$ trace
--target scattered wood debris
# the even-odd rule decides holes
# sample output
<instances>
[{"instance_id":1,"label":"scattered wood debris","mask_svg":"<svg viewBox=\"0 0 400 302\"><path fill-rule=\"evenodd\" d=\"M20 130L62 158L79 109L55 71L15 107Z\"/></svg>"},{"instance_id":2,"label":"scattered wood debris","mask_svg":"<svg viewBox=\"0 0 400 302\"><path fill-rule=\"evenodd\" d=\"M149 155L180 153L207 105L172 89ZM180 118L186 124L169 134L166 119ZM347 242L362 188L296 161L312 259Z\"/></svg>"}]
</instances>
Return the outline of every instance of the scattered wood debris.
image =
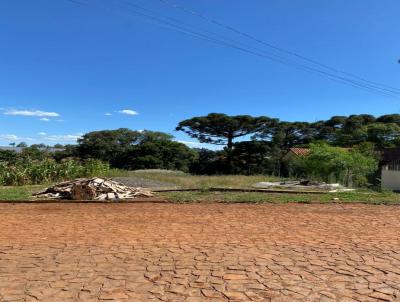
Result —
<instances>
[{"instance_id":1,"label":"scattered wood debris","mask_svg":"<svg viewBox=\"0 0 400 302\"><path fill-rule=\"evenodd\" d=\"M331 183L319 182L307 180L300 180L298 181L291 181L269 182L260 182L253 185L253 187L259 188L272 189L272 188L300 190L308 190L310 189L331 192L347 192L356 191L353 189L344 187L338 183Z\"/></svg>"},{"instance_id":2,"label":"scattered wood debris","mask_svg":"<svg viewBox=\"0 0 400 302\"><path fill-rule=\"evenodd\" d=\"M117 201L123 199L133 199L139 197L151 197L155 195L152 192L143 188L137 188L129 187L111 180L100 178L81 178L70 181L63 182L55 185L44 190L33 194L35 196L39 198L52 199L61 199L84 200L104 200Z\"/></svg>"}]
</instances>

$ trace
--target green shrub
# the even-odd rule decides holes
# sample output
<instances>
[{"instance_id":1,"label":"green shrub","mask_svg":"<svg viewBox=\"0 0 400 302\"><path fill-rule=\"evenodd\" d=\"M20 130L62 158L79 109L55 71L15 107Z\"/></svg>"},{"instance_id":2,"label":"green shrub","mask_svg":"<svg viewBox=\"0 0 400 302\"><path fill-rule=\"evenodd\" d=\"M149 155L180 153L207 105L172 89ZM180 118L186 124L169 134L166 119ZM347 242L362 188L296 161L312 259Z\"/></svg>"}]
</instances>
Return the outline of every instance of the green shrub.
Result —
<instances>
[{"instance_id":1,"label":"green shrub","mask_svg":"<svg viewBox=\"0 0 400 302\"><path fill-rule=\"evenodd\" d=\"M350 150L338 147L330 146L324 143L319 143L317 144L310 144L310 149L311 151L309 155L294 160L293 165L293 169L295 176L306 177L309 179L330 182L337 182L349 186L366 186L368 182L368 176L374 173L378 167L377 159L369 152L363 151L356 148Z\"/></svg>"}]
</instances>

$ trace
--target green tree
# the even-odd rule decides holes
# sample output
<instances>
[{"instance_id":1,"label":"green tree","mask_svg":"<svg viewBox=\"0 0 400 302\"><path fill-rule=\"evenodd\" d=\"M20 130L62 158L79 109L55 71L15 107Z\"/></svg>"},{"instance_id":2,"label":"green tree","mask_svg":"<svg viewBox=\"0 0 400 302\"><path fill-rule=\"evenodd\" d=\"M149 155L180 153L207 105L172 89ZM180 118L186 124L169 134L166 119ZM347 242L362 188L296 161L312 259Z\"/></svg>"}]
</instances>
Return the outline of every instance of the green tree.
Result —
<instances>
[{"instance_id":1,"label":"green tree","mask_svg":"<svg viewBox=\"0 0 400 302\"><path fill-rule=\"evenodd\" d=\"M376 121L380 123L394 123L398 125L400 125L400 114L389 114L387 115L383 115L377 118Z\"/></svg>"},{"instance_id":2,"label":"green tree","mask_svg":"<svg viewBox=\"0 0 400 302\"><path fill-rule=\"evenodd\" d=\"M50 157L50 155L45 149L37 147L34 145L32 145L32 146L24 148L20 154L19 153L19 158L24 161L38 160L42 160L46 159Z\"/></svg>"},{"instance_id":3,"label":"green tree","mask_svg":"<svg viewBox=\"0 0 400 302\"><path fill-rule=\"evenodd\" d=\"M142 131L135 131L124 128L115 130L106 130L91 132L84 135L78 142L78 155L83 158L93 158L108 162L114 167L128 169L149 169L153 168L168 169L174 169L188 171L190 165L196 153L183 144L172 141L173 136L166 133L146 130ZM57 155L60 160L60 155L65 154L71 149Z\"/></svg>"},{"instance_id":4,"label":"green tree","mask_svg":"<svg viewBox=\"0 0 400 302\"><path fill-rule=\"evenodd\" d=\"M356 150L358 149L348 150L343 148L330 146L324 143L317 144L311 144L310 147L311 151L309 155L295 160L295 174L309 178L329 182L336 181L348 186L362 186L367 184L368 176L374 173L377 169L377 159L370 154Z\"/></svg>"},{"instance_id":5,"label":"green tree","mask_svg":"<svg viewBox=\"0 0 400 302\"><path fill-rule=\"evenodd\" d=\"M79 147L78 145L68 144L63 146L63 150L54 152L52 155L54 159L58 162L62 161L66 159L74 159L78 160L81 156L79 152ZM108 159L107 162L109 162Z\"/></svg>"},{"instance_id":6,"label":"green tree","mask_svg":"<svg viewBox=\"0 0 400 302\"><path fill-rule=\"evenodd\" d=\"M246 141L242 142L235 143L231 156L232 160L232 166L233 168L232 173L249 175L256 174L279 174L279 157L271 143L267 142L259 141Z\"/></svg>"},{"instance_id":7,"label":"green tree","mask_svg":"<svg viewBox=\"0 0 400 302\"><path fill-rule=\"evenodd\" d=\"M0 162L15 162L17 160L18 156L18 155L15 151L7 150L0 150Z\"/></svg>"},{"instance_id":8,"label":"green tree","mask_svg":"<svg viewBox=\"0 0 400 302\"><path fill-rule=\"evenodd\" d=\"M29 147L39 149L44 149L48 148L48 146L42 143L38 143L40 144L33 144Z\"/></svg>"},{"instance_id":9,"label":"green tree","mask_svg":"<svg viewBox=\"0 0 400 302\"><path fill-rule=\"evenodd\" d=\"M305 122L279 122L275 127L275 131L273 134L272 143L276 146L282 149L286 150L292 147L297 146L304 145L309 143L313 141L315 137L315 130L309 123Z\"/></svg>"},{"instance_id":10,"label":"green tree","mask_svg":"<svg viewBox=\"0 0 400 302\"><path fill-rule=\"evenodd\" d=\"M201 143L207 143L219 145L226 145L229 151L231 150L235 139L256 133L265 127L269 123L271 123L271 119L267 117L254 117L247 115L227 116L229 115L218 113L211 113L206 116L195 117L180 122L176 128L177 131L182 131L188 134L190 137L198 139Z\"/></svg>"},{"instance_id":11,"label":"green tree","mask_svg":"<svg viewBox=\"0 0 400 302\"><path fill-rule=\"evenodd\" d=\"M118 162L121 155L129 151L131 147L145 142L156 141L171 141L174 137L171 135L166 133L149 131L150 130L137 131L124 128L113 130L105 130L90 132L82 136L78 141L78 152L81 157L86 158L96 158L105 161L109 161L110 163L118 165Z\"/></svg>"},{"instance_id":12,"label":"green tree","mask_svg":"<svg viewBox=\"0 0 400 302\"><path fill-rule=\"evenodd\" d=\"M392 147L400 145L400 125L393 123L374 123L367 126L366 125L367 141L374 143L378 147Z\"/></svg>"},{"instance_id":13,"label":"green tree","mask_svg":"<svg viewBox=\"0 0 400 302\"><path fill-rule=\"evenodd\" d=\"M119 166L119 161L121 156L128 151L130 147L140 142L141 134L139 131L135 131L125 128L122 128L114 130L106 130L90 132L82 136L78 141L78 154L83 158L94 158L109 162L115 166Z\"/></svg>"},{"instance_id":14,"label":"green tree","mask_svg":"<svg viewBox=\"0 0 400 302\"><path fill-rule=\"evenodd\" d=\"M174 136L170 134L162 132L154 131L144 130L140 132L139 138L139 142L144 143L144 142L157 141L170 141L174 139Z\"/></svg>"},{"instance_id":15,"label":"green tree","mask_svg":"<svg viewBox=\"0 0 400 302\"><path fill-rule=\"evenodd\" d=\"M196 152L185 145L181 143L162 139L163 140L156 140L146 141L134 146L127 152L123 156L123 163L122 168L131 170L142 169L161 169L178 170L188 172L191 165L195 159L197 154Z\"/></svg>"},{"instance_id":16,"label":"green tree","mask_svg":"<svg viewBox=\"0 0 400 302\"><path fill-rule=\"evenodd\" d=\"M190 172L194 174L205 174L209 175L218 174L223 174L227 173L226 158L226 150L211 150L203 148L204 149L196 149L197 155L195 159L190 166Z\"/></svg>"},{"instance_id":17,"label":"green tree","mask_svg":"<svg viewBox=\"0 0 400 302\"><path fill-rule=\"evenodd\" d=\"M375 117L371 115L365 114L362 114L358 115L351 115L347 118L343 127L343 131L347 133L350 133L364 126L375 122Z\"/></svg>"}]
</instances>

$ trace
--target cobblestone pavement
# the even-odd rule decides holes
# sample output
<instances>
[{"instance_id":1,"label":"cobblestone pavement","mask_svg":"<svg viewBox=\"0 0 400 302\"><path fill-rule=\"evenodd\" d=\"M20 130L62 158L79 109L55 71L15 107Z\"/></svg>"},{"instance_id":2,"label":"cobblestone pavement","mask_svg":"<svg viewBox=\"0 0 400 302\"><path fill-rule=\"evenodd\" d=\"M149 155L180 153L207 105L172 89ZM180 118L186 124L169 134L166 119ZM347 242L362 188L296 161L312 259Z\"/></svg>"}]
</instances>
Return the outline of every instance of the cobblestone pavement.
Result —
<instances>
[{"instance_id":1,"label":"cobblestone pavement","mask_svg":"<svg viewBox=\"0 0 400 302\"><path fill-rule=\"evenodd\" d=\"M400 207L391 206L287 204L283 205L209 204L176 205L170 204L0 204L0 301L46 301L50 302L89 301L301 301L400 301Z\"/></svg>"}]
</instances>

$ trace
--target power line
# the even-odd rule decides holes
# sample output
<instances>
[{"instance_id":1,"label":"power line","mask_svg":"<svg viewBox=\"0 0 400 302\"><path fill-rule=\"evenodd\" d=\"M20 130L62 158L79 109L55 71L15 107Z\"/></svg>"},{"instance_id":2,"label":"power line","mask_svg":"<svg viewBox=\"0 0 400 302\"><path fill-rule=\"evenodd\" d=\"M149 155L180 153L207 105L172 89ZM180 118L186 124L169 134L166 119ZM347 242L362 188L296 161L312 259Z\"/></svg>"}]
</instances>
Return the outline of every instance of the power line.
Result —
<instances>
[{"instance_id":1,"label":"power line","mask_svg":"<svg viewBox=\"0 0 400 302\"><path fill-rule=\"evenodd\" d=\"M255 47L247 45L240 41L229 38L226 37L218 33L214 32L204 29L195 28L195 27L191 25L171 17L163 15L161 15L162 17L163 18L171 21L177 24L183 25L187 27L205 32L205 33L213 35L222 39L230 42L235 43L244 47L249 47L253 49L258 51L265 52L265 50ZM131 2L125 0L120 0L121 2L125 2L126 4L151 13L160 15L159 13L139 5L131 3ZM277 58L285 59L287 58L271 53L268 54Z\"/></svg>"},{"instance_id":2,"label":"power line","mask_svg":"<svg viewBox=\"0 0 400 302\"><path fill-rule=\"evenodd\" d=\"M177 20L167 17L170 20L166 20L154 15L154 11L148 9L126 1L123 2L130 3L131 6L144 10L153 14L144 13L131 8L124 8L134 14L150 20L155 21L157 25L162 25L179 32L196 38L221 45L227 47L242 51L243 52L267 59L289 66L305 71L312 72L336 82L378 94L388 97L398 97L392 93L394 92L389 93L356 81L322 71L315 68L300 64L296 62L287 62L287 59L274 55L266 54L264 50L262 53L243 47L238 46L229 42L206 35L195 31L190 28L191 26L186 25L182 26L183 23ZM90 4L87 2L82 2L79 4ZM209 33L216 34L211 32L207 31ZM233 40L234 42L238 41Z\"/></svg>"},{"instance_id":3,"label":"power line","mask_svg":"<svg viewBox=\"0 0 400 302\"><path fill-rule=\"evenodd\" d=\"M362 81L373 85L376 87L381 87L386 88L387 91L392 92L400 92L399 88L394 87L369 80L354 74L328 65L300 54L293 51L288 50L275 45L264 41L252 35L237 29L229 25L223 23L217 20L204 15L196 11L194 11L183 6L175 4L167 0L157 0L164 4L192 15L200 18L206 21L240 35L257 42L263 45L278 51L301 59L319 66L325 68L334 72L341 73L345 75L350 76Z\"/></svg>"},{"instance_id":4,"label":"power line","mask_svg":"<svg viewBox=\"0 0 400 302\"><path fill-rule=\"evenodd\" d=\"M212 38L201 33L195 32L191 29L193 26L186 24L179 20L168 17L162 16L162 18L172 20L173 23L164 20L157 16L140 13L134 10L132 12L158 21L162 23L166 23L173 28L177 28L181 33L188 33L193 36L215 43L251 54L271 60L289 66L305 71L317 73L319 75L328 78L333 81L353 87L362 89L388 97L398 97L395 92L390 91L388 92L379 87L375 87L346 78L302 64L287 60L287 58L268 53L266 54L265 50L261 50L250 46L250 48L256 49L257 52L226 42L227 41L242 44L241 42L223 37L224 40ZM129 5L154 14L160 14L147 8L133 3L129 1L119 0L126 3ZM205 32L215 35L220 36L222 35L205 30ZM182 27L182 23L185 27L189 26L189 29ZM249 47L247 44L245 47Z\"/></svg>"},{"instance_id":5,"label":"power line","mask_svg":"<svg viewBox=\"0 0 400 302\"><path fill-rule=\"evenodd\" d=\"M84 3L77 0L65 0L72 3L81 5L86 4L88 4L86 2Z\"/></svg>"}]
</instances>

